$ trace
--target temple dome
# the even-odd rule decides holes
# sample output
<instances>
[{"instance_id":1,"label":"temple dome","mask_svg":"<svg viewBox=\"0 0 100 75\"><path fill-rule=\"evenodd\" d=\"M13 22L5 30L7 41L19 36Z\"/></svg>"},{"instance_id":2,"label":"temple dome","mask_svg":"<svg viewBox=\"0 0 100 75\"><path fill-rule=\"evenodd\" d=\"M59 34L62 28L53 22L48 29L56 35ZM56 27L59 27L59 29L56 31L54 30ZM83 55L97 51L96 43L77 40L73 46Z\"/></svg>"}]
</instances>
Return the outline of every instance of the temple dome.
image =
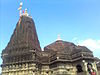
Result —
<instances>
[{"instance_id":1,"label":"temple dome","mask_svg":"<svg viewBox=\"0 0 100 75\"><path fill-rule=\"evenodd\" d=\"M75 46L76 46L74 43L68 42L62 40L58 40L54 42L49 45L48 45L45 47L44 48L45 52L47 50L52 50L58 52L66 52L70 54Z\"/></svg>"},{"instance_id":2,"label":"temple dome","mask_svg":"<svg viewBox=\"0 0 100 75\"><path fill-rule=\"evenodd\" d=\"M73 43L64 41L62 40L58 40L50 44L45 47L44 46L44 51L50 51L50 50L62 53L66 53L70 55L81 52L92 53L92 51L90 51L87 47L83 46L79 46L78 44L78 46Z\"/></svg>"}]
</instances>

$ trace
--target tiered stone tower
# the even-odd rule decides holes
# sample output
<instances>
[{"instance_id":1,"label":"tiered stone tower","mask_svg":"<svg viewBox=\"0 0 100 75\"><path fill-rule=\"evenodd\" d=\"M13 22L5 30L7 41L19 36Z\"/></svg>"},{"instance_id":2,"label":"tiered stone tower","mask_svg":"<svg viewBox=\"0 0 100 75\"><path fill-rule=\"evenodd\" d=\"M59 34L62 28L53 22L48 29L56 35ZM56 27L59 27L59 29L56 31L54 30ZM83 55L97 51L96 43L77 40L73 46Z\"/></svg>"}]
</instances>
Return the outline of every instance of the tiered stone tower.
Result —
<instances>
[{"instance_id":1,"label":"tiered stone tower","mask_svg":"<svg viewBox=\"0 0 100 75\"><path fill-rule=\"evenodd\" d=\"M2 75L15 75L13 74L18 75L30 75L28 74L32 75L34 70L36 70L36 67L38 63L38 60L35 58L39 58L35 56L37 55L35 54L39 55L39 53L41 50L39 42L36 31L34 22L32 18L28 16L22 15L19 20L14 31L12 36L11 37L10 41L5 49L3 50L2 55L3 62L2 67Z\"/></svg>"}]
</instances>

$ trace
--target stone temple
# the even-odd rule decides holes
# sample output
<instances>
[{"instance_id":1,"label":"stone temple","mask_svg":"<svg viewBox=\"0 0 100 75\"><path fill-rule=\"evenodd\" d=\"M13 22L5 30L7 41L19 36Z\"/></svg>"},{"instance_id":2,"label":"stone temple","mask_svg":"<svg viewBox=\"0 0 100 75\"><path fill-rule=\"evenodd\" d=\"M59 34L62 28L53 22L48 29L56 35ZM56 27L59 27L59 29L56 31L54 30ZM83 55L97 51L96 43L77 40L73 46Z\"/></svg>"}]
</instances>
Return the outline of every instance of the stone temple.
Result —
<instances>
[{"instance_id":1,"label":"stone temple","mask_svg":"<svg viewBox=\"0 0 100 75\"><path fill-rule=\"evenodd\" d=\"M30 16L24 14L22 15L21 15L19 20L13 33L9 42L6 47L2 52L2 58L3 62L1 66L2 68L2 75L89 75L87 67L88 62L89 63L91 63L97 74L98 75L97 70L95 59L93 55L92 51L90 51L87 47L83 46L78 46L73 43L61 40L62 39L59 39L52 43L44 47L44 51L42 51L40 45L36 31L35 24L33 20Z\"/></svg>"}]
</instances>

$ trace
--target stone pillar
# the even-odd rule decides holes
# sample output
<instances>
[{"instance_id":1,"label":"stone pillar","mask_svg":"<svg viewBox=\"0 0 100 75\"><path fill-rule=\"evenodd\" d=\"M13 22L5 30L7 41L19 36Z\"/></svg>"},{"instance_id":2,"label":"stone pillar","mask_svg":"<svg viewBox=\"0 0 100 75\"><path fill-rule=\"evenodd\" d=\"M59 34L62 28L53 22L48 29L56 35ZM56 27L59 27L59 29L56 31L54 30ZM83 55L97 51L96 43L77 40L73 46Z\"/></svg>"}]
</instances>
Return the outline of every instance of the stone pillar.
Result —
<instances>
[{"instance_id":1,"label":"stone pillar","mask_svg":"<svg viewBox=\"0 0 100 75\"><path fill-rule=\"evenodd\" d=\"M96 62L95 62L92 64L94 69L95 69L97 75L98 75L98 73L97 69Z\"/></svg>"},{"instance_id":2,"label":"stone pillar","mask_svg":"<svg viewBox=\"0 0 100 75\"><path fill-rule=\"evenodd\" d=\"M33 75L35 75L35 72L33 72Z\"/></svg>"},{"instance_id":3,"label":"stone pillar","mask_svg":"<svg viewBox=\"0 0 100 75\"><path fill-rule=\"evenodd\" d=\"M84 60L82 60L83 66L83 70L85 74L85 75L89 75L87 69L87 62Z\"/></svg>"}]
</instances>

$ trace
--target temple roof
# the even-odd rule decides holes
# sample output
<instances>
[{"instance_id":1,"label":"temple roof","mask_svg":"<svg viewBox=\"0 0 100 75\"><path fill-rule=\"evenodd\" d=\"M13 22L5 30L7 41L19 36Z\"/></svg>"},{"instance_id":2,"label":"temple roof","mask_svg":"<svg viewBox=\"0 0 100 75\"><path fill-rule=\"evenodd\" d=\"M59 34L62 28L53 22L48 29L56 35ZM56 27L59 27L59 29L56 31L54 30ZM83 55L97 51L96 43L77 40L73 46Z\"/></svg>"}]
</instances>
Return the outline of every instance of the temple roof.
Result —
<instances>
[{"instance_id":1,"label":"temple roof","mask_svg":"<svg viewBox=\"0 0 100 75\"><path fill-rule=\"evenodd\" d=\"M92 51L88 49L88 48L84 46L78 46L80 45L76 46L75 46L73 51L72 54L78 53L79 52L83 52L92 53Z\"/></svg>"},{"instance_id":2,"label":"temple roof","mask_svg":"<svg viewBox=\"0 0 100 75\"><path fill-rule=\"evenodd\" d=\"M73 59L73 58L77 58L77 57L79 58L79 57L81 57L81 56L85 56L85 57L89 56L89 57L93 57L92 51L89 50L87 47L84 46L77 46L77 45L75 45L74 43L68 42L62 40L58 40L46 46L46 47L44 47L44 51L49 51L50 54L50 51L55 51L59 55L60 54L60 56L63 56L64 59L67 56L67 58L66 59L68 60L72 58ZM79 55L78 57L77 55ZM63 55L64 55L64 56ZM66 56L65 55L66 55ZM65 56L65 57L64 56ZM62 58L62 57L61 58Z\"/></svg>"}]
</instances>

